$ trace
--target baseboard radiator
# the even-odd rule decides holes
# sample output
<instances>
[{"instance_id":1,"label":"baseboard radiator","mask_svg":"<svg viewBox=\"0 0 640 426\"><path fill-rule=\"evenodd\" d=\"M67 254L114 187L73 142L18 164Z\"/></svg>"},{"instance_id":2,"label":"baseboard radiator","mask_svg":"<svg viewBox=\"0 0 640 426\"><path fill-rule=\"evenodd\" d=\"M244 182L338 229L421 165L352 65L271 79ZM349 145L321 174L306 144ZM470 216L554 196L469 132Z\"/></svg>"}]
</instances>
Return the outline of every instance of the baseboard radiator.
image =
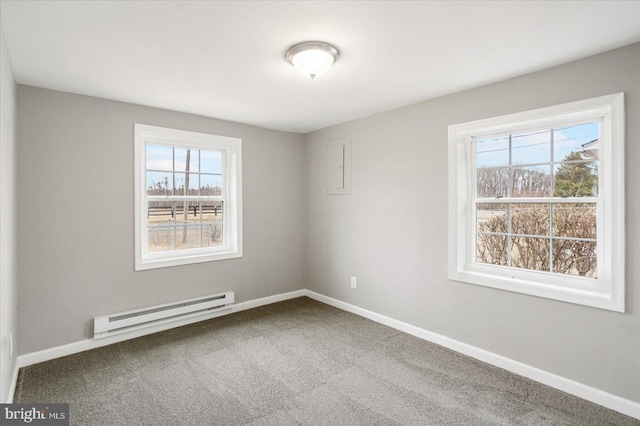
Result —
<instances>
[{"instance_id":1,"label":"baseboard radiator","mask_svg":"<svg viewBox=\"0 0 640 426\"><path fill-rule=\"evenodd\" d=\"M228 291L223 293L192 299L148 307L109 315L94 317L94 338L98 339L139 329L196 317L231 308L234 302L234 291Z\"/></svg>"}]
</instances>

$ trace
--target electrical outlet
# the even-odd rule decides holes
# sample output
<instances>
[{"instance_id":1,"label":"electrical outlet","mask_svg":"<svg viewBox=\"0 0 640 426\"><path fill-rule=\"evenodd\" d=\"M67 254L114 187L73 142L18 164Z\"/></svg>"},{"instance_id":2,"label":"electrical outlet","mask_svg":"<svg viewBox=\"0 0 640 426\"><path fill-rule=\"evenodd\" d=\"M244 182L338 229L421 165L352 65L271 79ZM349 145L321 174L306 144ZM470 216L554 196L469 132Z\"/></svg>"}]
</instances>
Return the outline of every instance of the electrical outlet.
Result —
<instances>
[{"instance_id":1,"label":"electrical outlet","mask_svg":"<svg viewBox=\"0 0 640 426\"><path fill-rule=\"evenodd\" d=\"M351 276L351 288L357 288L357 278L353 276Z\"/></svg>"}]
</instances>

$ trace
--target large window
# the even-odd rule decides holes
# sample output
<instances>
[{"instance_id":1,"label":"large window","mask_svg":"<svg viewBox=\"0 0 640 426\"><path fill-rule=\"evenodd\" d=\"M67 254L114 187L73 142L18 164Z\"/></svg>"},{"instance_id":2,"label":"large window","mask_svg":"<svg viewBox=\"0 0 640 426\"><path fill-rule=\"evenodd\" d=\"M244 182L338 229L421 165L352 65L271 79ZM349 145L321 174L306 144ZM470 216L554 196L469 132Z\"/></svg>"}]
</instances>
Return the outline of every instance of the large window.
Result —
<instances>
[{"instance_id":1,"label":"large window","mask_svg":"<svg viewBox=\"0 0 640 426\"><path fill-rule=\"evenodd\" d=\"M624 180L623 96L620 94L517 114L450 126L450 223L449 275L451 279L619 311L624 311Z\"/></svg>"},{"instance_id":2,"label":"large window","mask_svg":"<svg viewBox=\"0 0 640 426\"><path fill-rule=\"evenodd\" d=\"M135 242L136 248L135 269L140 270L238 257L242 256L241 209L241 139L135 124L136 235Z\"/></svg>"}]
</instances>

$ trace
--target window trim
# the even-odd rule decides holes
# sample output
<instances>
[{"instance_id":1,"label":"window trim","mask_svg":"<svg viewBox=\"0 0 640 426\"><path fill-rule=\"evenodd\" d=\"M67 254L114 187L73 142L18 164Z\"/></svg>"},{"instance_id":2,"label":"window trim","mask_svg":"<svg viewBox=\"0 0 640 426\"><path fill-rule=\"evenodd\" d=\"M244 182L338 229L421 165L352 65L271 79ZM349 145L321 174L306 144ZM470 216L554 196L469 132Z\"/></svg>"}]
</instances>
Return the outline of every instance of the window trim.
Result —
<instances>
[{"instance_id":1,"label":"window trim","mask_svg":"<svg viewBox=\"0 0 640 426\"><path fill-rule=\"evenodd\" d=\"M134 213L135 219L134 230L135 236L134 240L135 254L134 270L138 271L243 257L242 216L242 140L238 138L194 132L135 123L134 128ZM212 247L175 250L153 253L146 253L148 223L146 185L146 152L145 147L147 143L157 145L223 151L223 196L211 196L206 198L225 201L223 236L224 245ZM151 196L155 199L162 196Z\"/></svg>"},{"instance_id":2,"label":"window trim","mask_svg":"<svg viewBox=\"0 0 640 426\"><path fill-rule=\"evenodd\" d=\"M449 213L448 278L452 280L620 312L625 312L625 244L624 221L625 217L624 190L624 92L600 97L449 126L448 156L449 160ZM598 218L602 220L602 226L598 227L598 279L531 271L508 267L475 263L474 241L475 229L472 221L475 215L471 208L471 193L474 189L472 138L492 134L513 133L533 128L552 127L587 120L601 120L601 133L603 140L600 149ZM583 288L586 279L598 282L592 289Z\"/></svg>"}]
</instances>

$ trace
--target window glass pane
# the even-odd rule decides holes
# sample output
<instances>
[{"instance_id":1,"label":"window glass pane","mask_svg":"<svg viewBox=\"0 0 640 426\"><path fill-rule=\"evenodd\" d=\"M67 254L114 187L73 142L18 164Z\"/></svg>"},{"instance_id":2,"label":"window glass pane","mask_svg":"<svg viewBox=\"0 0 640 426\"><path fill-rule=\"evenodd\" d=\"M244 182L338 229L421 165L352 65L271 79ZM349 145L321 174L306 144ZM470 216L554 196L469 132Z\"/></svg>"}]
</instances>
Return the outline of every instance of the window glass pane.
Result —
<instances>
[{"instance_id":1,"label":"window glass pane","mask_svg":"<svg viewBox=\"0 0 640 426\"><path fill-rule=\"evenodd\" d=\"M525 203L527 204L511 204L511 222L512 220L511 230L512 234L529 235L549 235L549 220L550 208L549 204Z\"/></svg>"},{"instance_id":2,"label":"window glass pane","mask_svg":"<svg viewBox=\"0 0 640 426\"><path fill-rule=\"evenodd\" d=\"M197 173L187 173L186 172L185 177L187 181L186 184L188 187L188 194L186 195L190 195L193 196L198 195L199 181L199 174Z\"/></svg>"},{"instance_id":3,"label":"window glass pane","mask_svg":"<svg viewBox=\"0 0 640 426\"><path fill-rule=\"evenodd\" d=\"M201 203L202 207L202 222L221 222L223 214L223 201L207 201Z\"/></svg>"},{"instance_id":4,"label":"window glass pane","mask_svg":"<svg viewBox=\"0 0 640 426\"><path fill-rule=\"evenodd\" d=\"M168 171L173 171L173 147L152 145L147 144L145 147L146 168L147 170Z\"/></svg>"},{"instance_id":5,"label":"window glass pane","mask_svg":"<svg viewBox=\"0 0 640 426\"><path fill-rule=\"evenodd\" d=\"M511 237L511 266L530 270L545 271L549 271L549 238L519 237Z\"/></svg>"},{"instance_id":6,"label":"window glass pane","mask_svg":"<svg viewBox=\"0 0 640 426\"><path fill-rule=\"evenodd\" d=\"M478 203L476 207L477 228L477 232L501 233L506 234L508 231L508 204Z\"/></svg>"},{"instance_id":7,"label":"window glass pane","mask_svg":"<svg viewBox=\"0 0 640 426\"><path fill-rule=\"evenodd\" d=\"M174 195L179 196L189 195L191 196L198 195L198 185L199 185L197 173L174 173L174 180L175 181L174 188ZM185 191L185 189L188 185L188 191Z\"/></svg>"},{"instance_id":8,"label":"window glass pane","mask_svg":"<svg viewBox=\"0 0 640 426\"><path fill-rule=\"evenodd\" d=\"M202 246L215 246L222 245L223 241L223 203L215 201L213 202L202 202Z\"/></svg>"},{"instance_id":9,"label":"window glass pane","mask_svg":"<svg viewBox=\"0 0 640 426\"><path fill-rule=\"evenodd\" d=\"M512 170L513 182L511 197L546 197L550 196L551 179L550 176L550 164L543 166L515 167Z\"/></svg>"},{"instance_id":10,"label":"window glass pane","mask_svg":"<svg viewBox=\"0 0 640 426\"><path fill-rule=\"evenodd\" d=\"M597 269L596 242L559 239L553 239L553 272L571 275L597 278Z\"/></svg>"},{"instance_id":11,"label":"window glass pane","mask_svg":"<svg viewBox=\"0 0 640 426\"><path fill-rule=\"evenodd\" d=\"M200 164L202 173L221 174L222 172L222 152L218 151L208 151L200 150Z\"/></svg>"},{"instance_id":12,"label":"window glass pane","mask_svg":"<svg viewBox=\"0 0 640 426\"><path fill-rule=\"evenodd\" d=\"M175 195L185 195L185 173L174 173L174 191Z\"/></svg>"},{"instance_id":13,"label":"window glass pane","mask_svg":"<svg viewBox=\"0 0 640 426\"><path fill-rule=\"evenodd\" d=\"M174 250L175 244L175 227L148 226L148 253Z\"/></svg>"},{"instance_id":14,"label":"window glass pane","mask_svg":"<svg viewBox=\"0 0 640 426\"><path fill-rule=\"evenodd\" d=\"M200 195L207 196L222 196L222 175L213 175L201 174L200 177Z\"/></svg>"},{"instance_id":15,"label":"window glass pane","mask_svg":"<svg viewBox=\"0 0 640 426\"><path fill-rule=\"evenodd\" d=\"M497 167L509 166L509 136L502 136L499 137L476 140L476 168Z\"/></svg>"},{"instance_id":16,"label":"window glass pane","mask_svg":"<svg viewBox=\"0 0 640 426\"><path fill-rule=\"evenodd\" d=\"M554 165L554 187L553 196L558 197L585 197L598 195L598 161L588 162L565 163ZM574 158L580 155L573 153Z\"/></svg>"},{"instance_id":17,"label":"window glass pane","mask_svg":"<svg viewBox=\"0 0 640 426\"><path fill-rule=\"evenodd\" d=\"M188 223L195 222L199 223L200 221L199 217L200 213L199 208L199 203L196 201L179 201L175 202L176 222L178 224Z\"/></svg>"},{"instance_id":18,"label":"window glass pane","mask_svg":"<svg viewBox=\"0 0 640 426\"><path fill-rule=\"evenodd\" d=\"M168 196L172 195L172 187L173 177L171 172L146 172L146 187L147 195L153 195Z\"/></svg>"},{"instance_id":19,"label":"window glass pane","mask_svg":"<svg viewBox=\"0 0 640 426\"><path fill-rule=\"evenodd\" d=\"M148 247L148 252L159 252L163 251L174 250L175 246L175 202L160 201L148 202L148 231L147 235Z\"/></svg>"},{"instance_id":20,"label":"window glass pane","mask_svg":"<svg viewBox=\"0 0 640 426\"><path fill-rule=\"evenodd\" d=\"M175 171L179 171L184 172L188 171L191 172L198 172L199 167L198 154L199 150L195 149L181 148L175 147Z\"/></svg>"},{"instance_id":21,"label":"window glass pane","mask_svg":"<svg viewBox=\"0 0 640 426\"><path fill-rule=\"evenodd\" d=\"M577 154L583 159L599 159L599 123L595 122L556 129L554 129L554 162L564 161L573 154Z\"/></svg>"},{"instance_id":22,"label":"window glass pane","mask_svg":"<svg viewBox=\"0 0 640 426\"><path fill-rule=\"evenodd\" d=\"M197 201L191 201L187 202L176 202L176 249L196 248L201 246L201 203Z\"/></svg>"},{"instance_id":23,"label":"window glass pane","mask_svg":"<svg viewBox=\"0 0 640 426\"><path fill-rule=\"evenodd\" d=\"M154 201L148 203L148 208L147 213L149 226L173 226L175 223L174 202L166 201Z\"/></svg>"},{"instance_id":24,"label":"window glass pane","mask_svg":"<svg viewBox=\"0 0 640 426\"><path fill-rule=\"evenodd\" d=\"M476 189L478 198L499 198L508 196L508 189L510 185L510 168L485 168L476 170Z\"/></svg>"},{"instance_id":25,"label":"window glass pane","mask_svg":"<svg viewBox=\"0 0 640 426\"><path fill-rule=\"evenodd\" d=\"M539 131L512 135L512 165L516 165L542 163L549 163L551 160L551 130Z\"/></svg>"},{"instance_id":26,"label":"window glass pane","mask_svg":"<svg viewBox=\"0 0 640 426\"><path fill-rule=\"evenodd\" d=\"M208 247L219 246L223 244L223 223L203 223L202 234L202 247Z\"/></svg>"},{"instance_id":27,"label":"window glass pane","mask_svg":"<svg viewBox=\"0 0 640 426\"><path fill-rule=\"evenodd\" d=\"M176 226L176 249L180 249L197 248L201 247L201 227L200 223L192 223L180 222L182 223Z\"/></svg>"},{"instance_id":28,"label":"window glass pane","mask_svg":"<svg viewBox=\"0 0 640 426\"><path fill-rule=\"evenodd\" d=\"M477 234L476 251L476 261L482 263L506 266L508 261L507 256L507 236L486 234Z\"/></svg>"},{"instance_id":29,"label":"window glass pane","mask_svg":"<svg viewBox=\"0 0 640 426\"><path fill-rule=\"evenodd\" d=\"M557 237L563 237L597 239L597 208L595 203L575 203L567 204L563 203L553 204L553 235Z\"/></svg>"}]
</instances>

